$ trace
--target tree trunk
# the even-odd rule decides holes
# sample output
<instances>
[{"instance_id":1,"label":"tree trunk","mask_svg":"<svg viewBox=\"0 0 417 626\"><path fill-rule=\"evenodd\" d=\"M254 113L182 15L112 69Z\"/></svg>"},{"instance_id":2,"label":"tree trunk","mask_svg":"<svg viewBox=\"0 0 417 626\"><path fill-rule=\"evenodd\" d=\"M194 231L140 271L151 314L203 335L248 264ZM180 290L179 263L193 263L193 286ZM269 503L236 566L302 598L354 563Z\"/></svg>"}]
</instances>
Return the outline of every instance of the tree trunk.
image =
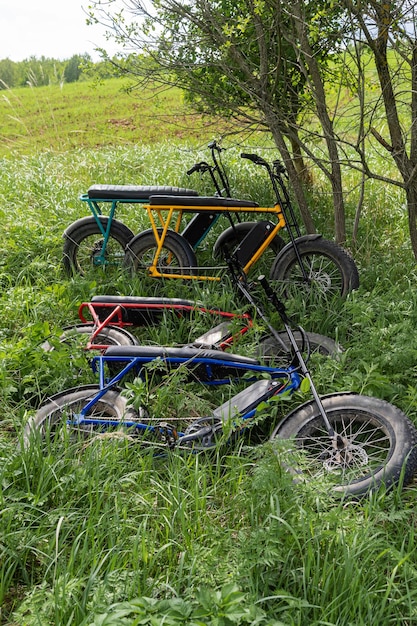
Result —
<instances>
[{"instance_id":1,"label":"tree trunk","mask_svg":"<svg viewBox=\"0 0 417 626\"><path fill-rule=\"evenodd\" d=\"M289 178L300 212L302 220L306 229L307 233L312 234L316 232L314 223L305 195L301 179L294 164L292 157L288 149L284 136L275 120L268 119L267 121L272 133L274 141L281 155L288 173Z\"/></svg>"},{"instance_id":2,"label":"tree trunk","mask_svg":"<svg viewBox=\"0 0 417 626\"><path fill-rule=\"evenodd\" d=\"M335 231L335 238L337 242L343 244L346 240L345 212L341 171L338 152L337 141L334 134L333 125L327 110L325 91L319 67L307 36L306 25L301 4L298 0L293 6L295 26L299 42L299 52L303 58L303 63L308 70L314 92L314 97L318 116L322 126L330 160L330 165L331 169L330 180L332 188L334 207Z\"/></svg>"},{"instance_id":3,"label":"tree trunk","mask_svg":"<svg viewBox=\"0 0 417 626\"><path fill-rule=\"evenodd\" d=\"M417 184L414 184L406 189L407 206L408 220L410 237L412 249L415 260L417 260L417 230L416 226L417 218Z\"/></svg>"},{"instance_id":4,"label":"tree trunk","mask_svg":"<svg viewBox=\"0 0 417 626\"><path fill-rule=\"evenodd\" d=\"M373 53L385 109L385 113L390 137L390 144L375 131L374 135L391 155L404 182L404 187L406 195L409 231L413 254L417 261L417 139L416 123L417 107L417 48L415 40L411 53L410 63L411 67L411 83L412 89L411 110L412 126L410 144L410 158L407 153L407 148L397 106L397 101L391 76L387 53L390 29L395 23L395 17L392 12L392 7L390 3L376 3L372 5L375 11L374 17L377 27L376 38L367 27L362 15L351 2L346 3L356 16L365 35L369 47Z\"/></svg>"}]
</instances>

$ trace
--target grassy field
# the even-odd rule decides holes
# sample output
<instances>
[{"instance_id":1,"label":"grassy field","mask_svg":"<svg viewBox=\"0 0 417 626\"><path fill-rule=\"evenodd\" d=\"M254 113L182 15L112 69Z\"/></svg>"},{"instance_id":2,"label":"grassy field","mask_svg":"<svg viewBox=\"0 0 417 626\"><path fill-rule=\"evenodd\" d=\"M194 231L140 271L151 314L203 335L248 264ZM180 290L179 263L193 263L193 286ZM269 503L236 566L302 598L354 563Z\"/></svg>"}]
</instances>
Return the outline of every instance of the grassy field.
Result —
<instances>
[{"instance_id":1,"label":"grassy field","mask_svg":"<svg viewBox=\"0 0 417 626\"><path fill-rule=\"evenodd\" d=\"M177 142L190 137L206 141L208 133L219 133L219 122L193 114L184 106L181 94L173 89L156 94L151 92L133 96L127 90L127 83L118 78L100 83L86 82L64 84L60 87L56 85L45 87L29 87L0 91L0 156L19 154L31 154L35 149L61 151L79 147L94 148L116 145L148 144L163 139Z\"/></svg>"},{"instance_id":2,"label":"grassy field","mask_svg":"<svg viewBox=\"0 0 417 626\"><path fill-rule=\"evenodd\" d=\"M100 273L70 278L62 272L62 233L67 225L88 213L79 197L92 183L119 183L191 185L185 171L196 161L209 158L204 146L215 134L211 125L176 134L179 126L165 126L153 113L128 106L131 96L120 95L116 81L95 89L85 84L78 93L76 86L5 93L1 112L2 162L0 180L2 235L0 242L0 366L2 417L0 428L0 623L12 626L116 626L142 624L311 626L406 625L417 624L416 484L387 493L382 489L357 502L337 502L316 485L294 485L267 442L220 448L208 456L172 454L160 460L132 445L103 439L82 447L62 441L45 449L18 450L23 425L49 393L95 381L83 355L62 346L46 354L41 343L60 335L64 326L77 321L77 305L97 294L188 296L230 309L242 307L225 286L190 285L121 276L110 282ZM416 270L409 246L404 202L399 193L370 184L355 254L361 277L361 288L336 306L307 310L301 300L290 304L290 312L306 329L336 338L346 349L339 360L315 357L311 370L321 392L348 390L380 397L398 405L417 426L416 355ZM267 202L271 199L265 180L238 158L242 146L235 145L224 153L235 195ZM218 402L220 393L190 385L179 390L175 377L148 399L163 411L166 397L176 410L207 408ZM162 330L142 339L175 343L185 341L201 328L197 319L192 326L167 322ZM328 231L329 215L325 196L312 196L319 230ZM121 217L137 232L147 227L142 213L126 209ZM91 130L81 118L81 103L88 92ZM256 333L238 348L250 353L256 342ZM132 130L106 119L133 119ZM284 411L307 398L299 396L284 406ZM206 191L205 181L191 180L201 192ZM66 114L56 103L68 96ZM3 113L14 107L15 123ZM173 95L168 108L174 110L179 100ZM273 419L265 417L265 431L271 428ZM42 136L41 117L47 120Z\"/></svg>"}]
</instances>

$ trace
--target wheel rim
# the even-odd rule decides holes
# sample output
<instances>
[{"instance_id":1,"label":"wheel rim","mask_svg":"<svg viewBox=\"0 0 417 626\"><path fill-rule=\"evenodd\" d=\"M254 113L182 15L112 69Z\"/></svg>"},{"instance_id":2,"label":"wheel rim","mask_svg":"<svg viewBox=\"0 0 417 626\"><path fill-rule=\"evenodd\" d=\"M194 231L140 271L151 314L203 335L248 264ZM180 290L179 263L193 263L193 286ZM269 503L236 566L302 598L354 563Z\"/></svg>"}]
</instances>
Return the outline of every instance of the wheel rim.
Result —
<instances>
[{"instance_id":1,"label":"wheel rim","mask_svg":"<svg viewBox=\"0 0 417 626\"><path fill-rule=\"evenodd\" d=\"M91 270L100 268L107 273L118 270L122 267L124 259L124 248L118 241L113 238L109 238L103 255L103 238L96 234L94 234L84 238L78 245L76 256L76 262L77 270L81 273L85 273Z\"/></svg>"},{"instance_id":2,"label":"wheel rim","mask_svg":"<svg viewBox=\"0 0 417 626\"><path fill-rule=\"evenodd\" d=\"M346 410L334 416L327 415L341 442L340 450L334 447L321 418L317 418L311 421L299 430L295 440L297 448L302 454L297 469L308 478L326 478L326 483L330 483L334 486L352 484L370 477L377 472L386 464L392 453L391 437L387 429L369 413L356 410Z\"/></svg>"},{"instance_id":3,"label":"wheel rim","mask_svg":"<svg viewBox=\"0 0 417 626\"><path fill-rule=\"evenodd\" d=\"M157 271L162 274L169 274L182 273L178 270L182 270L183 266L175 254L168 249L163 247L159 256L156 266ZM151 246L138 255L134 255L136 269L145 271L150 269L154 262L155 255L157 248L153 246Z\"/></svg>"},{"instance_id":4,"label":"wheel rim","mask_svg":"<svg viewBox=\"0 0 417 626\"><path fill-rule=\"evenodd\" d=\"M305 337L308 343L308 354L306 349L307 347L300 332L294 331L294 337L300 350L305 352L304 357L305 359L314 354L329 357L337 358L343 350L336 342L327 337L323 336L322 338L318 335L312 335L308 332L305 333ZM267 337L260 341L258 348L257 353L263 360L284 366L288 364L294 357L294 353L288 337L286 333L279 333L282 340L288 351L285 351L275 338L271 336Z\"/></svg>"},{"instance_id":5,"label":"wheel rim","mask_svg":"<svg viewBox=\"0 0 417 626\"><path fill-rule=\"evenodd\" d=\"M309 253L300 256L308 279L305 278L298 261L295 261L289 269L286 276L285 285L286 292L295 295L298 293L303 293L312 297L324 298L323 297L331 298L337 295L341 295L343 291L343 278L339 268L335 262L330 258L322 254Z\"/></svg>"},{"instance_id":6,"label":"wheel rim","mask_svg":"<svg viewBox=\"0 0 417 626\"><path fill-rule=\"evenodd\" d=\"M135 345L135 339L129 333L118 328L108 327L104 328L91 340L95 328L94 324L85 324L66 328L60 337L60 343L71 347L78 350L83 353L87 350L87 346L91 341L91 345L88 351L100 349L100 346L110 346Z\"/></svg>"},{"instance_id":7,"label":"wheel rim","mask_svg":"<svg viewBox=\"0 0 417 626\"><path fill-rule=\"evenodd\" d=\"M109 397L109 401L99 400L88 412L85 417L93 422L85 424L77 424L77 420L81 411L98 391L94 391L65 402L61 407L59 399L56 403L56 409L49 412L38 427L33 422L26 437L39 436L43 441L43 448L51 445L74 444L81 441L85 446L85 440L93 438L104 439L124 439L130 435L122 424L124 413L114 400ZM126 418L132 421L133 413L126 411Z\"/></svg>"}]
</instances>

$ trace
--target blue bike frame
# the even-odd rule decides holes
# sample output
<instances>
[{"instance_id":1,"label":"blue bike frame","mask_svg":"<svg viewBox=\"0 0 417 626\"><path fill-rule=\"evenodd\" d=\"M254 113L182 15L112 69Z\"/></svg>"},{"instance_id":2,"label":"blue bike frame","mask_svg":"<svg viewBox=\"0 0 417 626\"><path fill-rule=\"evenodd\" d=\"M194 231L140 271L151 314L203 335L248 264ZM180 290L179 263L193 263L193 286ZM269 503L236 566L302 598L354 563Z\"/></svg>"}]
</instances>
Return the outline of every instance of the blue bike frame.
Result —
<instances>
[{"instance_id":1,"label":"blue bike frame","mask_svg":"<svg viewBox=\"0 0 417 626\"><path fill-rule=\"evenodd\" d=\"M228 384L233 380L242 380L243 374L245 382L251 383L256 382L235 397L236 399L262 383L258 400L247 410L240 415L241 420L249 420L255 415L257 404L279 394L290 394L300 387L301 378L295 367L281 368L268 367L252 359L219 351L201 350L190 348L173 348L129 346L123 347L115 346L108 349L104 355L97 356L92 359L92 368L99 376L99 390L95 395L72 420L67 421L69 425L116 427L132 428L138 431L159 432L161 425L154 426L134 420L121 421L87 417L89 411L109 390L115 388L131 370L144 380L145 365L157 359L169 368L176 368L184 366L192 373L198 367L197 380L206 385L221 385ZM123 368L109 379L105 376L106 365L120 364ZM215 371L220 369L221 377L217 376ZM182 437L185 433L176 433L176 437ZM267 374L270 380L264 380ZM228 402L233 404L234 399Z\"/></svg>"}]
</instances>

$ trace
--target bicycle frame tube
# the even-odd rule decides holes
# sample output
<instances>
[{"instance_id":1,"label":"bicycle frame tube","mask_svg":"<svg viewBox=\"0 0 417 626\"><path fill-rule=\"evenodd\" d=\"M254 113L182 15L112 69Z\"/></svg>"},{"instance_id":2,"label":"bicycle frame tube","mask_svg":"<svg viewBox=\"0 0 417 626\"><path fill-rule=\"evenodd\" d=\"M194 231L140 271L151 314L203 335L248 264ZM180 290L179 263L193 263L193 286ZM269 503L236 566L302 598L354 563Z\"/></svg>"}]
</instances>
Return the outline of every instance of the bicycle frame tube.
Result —
<instances>
[{"instance_id":1,"label":"bicycle frame tube","mask_svg":"<svg viewBox=\"0 0 417 626\"><path fill-rule=\"evenodd\" d=\"M245 382L252 382L262 375L269 375L271 379L289 377L291 381L291 388L297 388L300 384L300 378L295 368L278 368L257 364L243 363L238 360L234 360L209 357L205 357L202 350L202 356L184 357L179 356L171 357L167 356L161 351L161 364L176 367L183 365L188 369L198 366L202 366L207 376L206 380L200 376L199 380L206 385L220 385L229 384L232 378L241 380L236 376L229 375L219 379L214 372L215 368L222 367L226 369L240 371L244 373L253 373L252 377L245 377ZM108 356L104 355L95 356L92 360L92 368L99 376L99 388L107 390L122 380L132 369L139 370L138 376L142 378L141 373L145 364L155 361L155 357L143 356ZM105 363L125 363L124 368L110 380L106 380L105 369Z\"/></svg>"},{"instance_id":2,"label":"bicycle frame tube","mask_svg":"<svg viewBox=\"0 0 417 626\"><path fill-rule=\"evenodd\" d=\"M164 302L149 303L145 301L142 303L132 303L128 301L123 301L123 297L120 295L120 303L102 301L96 302L83 302L79 307L78 313L80 321L87 324L89 321L84 314L84 309L88 309L93 322L97 325L101 324L102 328L107 325L117 326L123 328L126 326L130 327L136 325L129 318L129 312L142 312L146 313L170 311L181 317L186 313L202 313L223 318L230 320L241 320L248 329L253 326L252 316L248 313L236 313L220 310L216 308L212 309L196 304L183 304ZM100 317L98 310L107 308L108 312L104 317ZM142 299L146 300L146 296Z\"/></svg>"},{"instance_id":3,"label":"bicycle frame tube","mask_svg":"<svg viewBox=\"0 0 417 626\"><path fill-rule=\"evenodd\" d=\"M97 265L106 265L107 263L105 256L107 246L113 221L118 204L122 204L131 203L144 205L149 199L136 199L132 198L126 199L114 199L100 198L98 199L90 198L88 194L84 194L80 196L80 200L86 202L103 237L103 241L100 254L94 256L94 263ZM105 229L100 219L104 215L100 207L100 203L110 203L111 205L107 218L108 217L107 227Z\"/></svg>"},{"instance_id":4,"label":"bicycle frame tube","mask_svg":"<svg viewBox=\"0 0 417 626\"><path fill-rule=\"evenodd\" d=\"M100 231L103 236L103 242L100 254L94 257L94 264L99 265L106 264L105 254L108 241L110 236L110 232L112 224L118 201L111 201L111 207L108 218L107 226L105 229L100 219L102 213L97 201L89 199L87 195L80 198L87 202Z\"/></svg>"},{"instance_id":5,"label":"bicycle frame tube","mask_svg":"<svg viewBox=\"0 0 417 626\"><path fill-rule=\"evenodd\" d=\"M133 369L142 369L144 365L154 359L135 357L108 357L104 355L95 357L92 362L93 372L98 370L100 389L96 394L83 408L72 423L79 425L93 424L97 425L135 427L144 430L157 430L153 427L133 421L103 420L97 418L86 417L88 413L94 406L110 389L114 387ZM254 373L254 378L245 378L245 382L250 383L259 378L261 374L269 373L272 379L281 379L288 381L277 388L272 395L279 395L285 392L292 393L299 388L301 381L300 377L295 368L272 368L259 365L240 364L233 361L224 361L220 359L203 358L191 361L195 364L202 364L208 367L218 365L231 366ZM106 382L104 369L105 363L110 361L127 364L110 380ZM173 358L164 360L174 365L178 365L190 363L190 359ZM199 381L205 384L230 384L230 378L215 382ZM248 420L255 414L256 408L241 417Z\"/></svg>"},{"instance_id":6,"label":"bicycle frame tube","mask_svg":"<svg viewBox=\"0 0 417 626\"><path fill-rule=\"evenodd\" d=\"M147 204L145 206L157 246L156 250L152 263L148 269L150 277L163 278L212 281L220 281L220 276L206 275L196 275L181 273L165 273L158 270L157 265L163 246L164 240L169 229L174 213L178 212L179 216L176 220L173 230L178 233L178 224L184 213L192 213L208 211L222 213L236 213L244 211L246 213L263 213L275 215L277 216L278 221L265 240L247 263L243 269L245 273L256 263L270 244L278 232L286 226L285 218L280 205L278 204L273 207L249 207L219 206L203 206L161 205ZM162 227L162 233L158 233L158 226L153 213L157 215L159 222Z\"/></svg>"},{"instance_id":7,"label":"bicycle frame tube","mask_svg":"<svg viewBox=\"0 0 417 626\"><path fill-rule=\"evenodd\" d=\"M221 341L218 347L223 350L229 347L237 337L245 334L253 325L253 320L249 313L235 313L207 308L202 306L173 303L132 303L123 301L119 304L112 302L85 302L80 305L78 313L80 321L86 324L90 323L84 315L84 310L88 309L95 328L91 333L89 341L85 349L104 350L109 345L93 344L93 340L98 336L103 329L109 326L121 328L137 326L134 322L130 320L129 316L142 311L144 314L161 313L169 311L181 317L188 313L203 313L230 321L237 320L242 324L239 329L231 333L230 337ZM103 309L109 312L100 316ZM146 321L141 325L147 325Z\"/></svg>"}]
</instances>

